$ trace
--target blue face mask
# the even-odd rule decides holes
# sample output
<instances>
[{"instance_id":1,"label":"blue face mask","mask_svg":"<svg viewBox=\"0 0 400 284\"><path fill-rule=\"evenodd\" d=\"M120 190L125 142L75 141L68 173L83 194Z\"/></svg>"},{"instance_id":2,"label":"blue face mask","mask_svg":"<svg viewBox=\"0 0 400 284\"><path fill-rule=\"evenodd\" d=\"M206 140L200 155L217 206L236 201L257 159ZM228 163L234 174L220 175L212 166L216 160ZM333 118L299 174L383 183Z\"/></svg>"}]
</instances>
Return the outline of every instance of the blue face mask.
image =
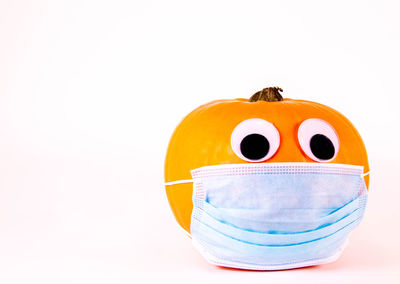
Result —
<instances>
[{"instance_id":1,"label":"blue face mask","mask_svg":"<svg viewBox=\"0 0 400 284\"><path fill-rule=\"evenodd\" d=\"M359 224L364 213L367 197L367 193L363 175L363 167L337 164L297 163L262 163L258 164L234 164L202 167L191 171L193 179L193 210L191 220L191 234L194 245L209 262L218 265L237 268L261 270L286 269L326 263L337 259L345 246L349 233Z\"/></svg>"}]
</instances>

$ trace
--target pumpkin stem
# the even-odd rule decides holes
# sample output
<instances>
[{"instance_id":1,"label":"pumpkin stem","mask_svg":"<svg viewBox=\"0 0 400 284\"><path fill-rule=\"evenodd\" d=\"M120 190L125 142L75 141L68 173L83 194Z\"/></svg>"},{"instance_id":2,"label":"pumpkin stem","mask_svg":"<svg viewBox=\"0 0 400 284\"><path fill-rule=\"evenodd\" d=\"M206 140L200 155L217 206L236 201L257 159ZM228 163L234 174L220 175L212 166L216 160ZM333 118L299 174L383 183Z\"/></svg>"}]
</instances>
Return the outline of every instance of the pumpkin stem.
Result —
<instances>
[{"instance_id":1,"label":"pumpkin stem","mask_svg":"<svg viewBox=\"0 0 400 284\"><path fill-rule=\"evenodd\" d=\"M249 102L255 102L260 101L260 100L269 102L282 101L283 99L282 95L279 93L284 91L281 88L277 87L267 87L269 88L265 88L260 91L257 92L250 97Z\"/></svg>"}]
</instances>

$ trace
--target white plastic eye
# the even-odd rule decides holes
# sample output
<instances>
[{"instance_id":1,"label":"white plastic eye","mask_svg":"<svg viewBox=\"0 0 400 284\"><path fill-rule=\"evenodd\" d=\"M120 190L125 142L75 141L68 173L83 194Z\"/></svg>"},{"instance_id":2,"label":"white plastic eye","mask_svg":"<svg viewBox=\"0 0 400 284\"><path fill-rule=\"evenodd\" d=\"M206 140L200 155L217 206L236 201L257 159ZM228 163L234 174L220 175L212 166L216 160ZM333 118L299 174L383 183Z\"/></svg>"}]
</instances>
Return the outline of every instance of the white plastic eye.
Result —
<instances>
[{"instance_id":1,"label":"white plastic eye","mask_svg":"<svg viewBox=\"0 0 400 284\"><path fill-rule=\"evenodd\" d=\"M263 119L254 118L243 121L236 126L231 135L231 146L235 154L242 159L251 162L259 162L267 160L274 155L279 147L280 141L280 136L278 131L273 124Z\"/></svg>"},{"instance_id":2,"label":"white plastic eye","mask_svg":"<svg viewBox=\"0 0 400 284\"><path fill-rule=\"evenodd\" d=\"M305 154L312 159L319 162L329 162L335 158L339 150L339 139L337 134L333 127L327 122L323 120L315 118L311 118L313 119L308 119L302 122L298 130L298 139L301 147Z\"/></svg>"}]
</instances>

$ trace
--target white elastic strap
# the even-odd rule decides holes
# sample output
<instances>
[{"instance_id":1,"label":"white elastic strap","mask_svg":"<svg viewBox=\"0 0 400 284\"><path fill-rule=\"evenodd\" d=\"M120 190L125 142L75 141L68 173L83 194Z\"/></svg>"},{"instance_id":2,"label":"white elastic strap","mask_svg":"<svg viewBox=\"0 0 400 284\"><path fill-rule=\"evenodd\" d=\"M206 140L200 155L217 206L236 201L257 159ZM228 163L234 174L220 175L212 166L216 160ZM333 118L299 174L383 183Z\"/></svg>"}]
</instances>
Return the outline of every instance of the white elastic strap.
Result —
<instances>
[{"instance_id":1,"label":"white elastic strap","mask_svg":"<svg viewBox=\"0 0 400 284\"><path fill-rule=\"evenodd\" d=\"M370 174L371 171L369 171L360 175L362 176L363 177Z\"/></svg>"},{"instance_id":2,"label":"white elastic strap","mask_svg":"<svg viewBox=\"0 0 400 284\"><path fill-rule=\"evenodd\" d=\"M169 185L181 184L186 183L192 183L193 181L193 179L189 179L187 180L181 180L169 182L165 183L166 186Z\"/></svg>"}]
</instances>

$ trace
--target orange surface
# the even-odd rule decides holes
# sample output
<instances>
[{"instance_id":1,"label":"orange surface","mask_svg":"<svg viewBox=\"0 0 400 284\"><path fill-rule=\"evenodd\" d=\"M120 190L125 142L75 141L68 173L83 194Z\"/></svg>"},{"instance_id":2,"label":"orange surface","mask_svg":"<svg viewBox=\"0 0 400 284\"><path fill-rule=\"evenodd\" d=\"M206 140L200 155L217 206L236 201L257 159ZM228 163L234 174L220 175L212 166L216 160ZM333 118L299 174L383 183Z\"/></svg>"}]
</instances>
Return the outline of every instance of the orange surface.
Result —
<instances>
[{"instance_id":1,"label":"orange surface","mask_svg":"<svg viewBox=\"0 0 400 284\"><path fill-rule=\"evenodd\" d=\"M369 171L368 159L364 144L359 134L350 121L338 112L331 108L314 102L288 99L278 102L259 101L250 103L247 99L236 99L214 101L199 107L186 116L176 129L171 138L168 149L165 164L165 183L178 180L191 179L190 170L204 166L212 165L249 163L236 156L231 147L230 141L232 132L237 125L244 120L252 118L260 118L273 123L280 133L280 145L275 155L262 163L279 162L315 162L303 153L297 139L297 131L300 124L305 120L311 118L319 118L325 120L334 127L339 137L340 147L338 154L330 163L338 163L364 166L364 172ZM167 197L174 214L178 222L186 231L190 232L190 223L192 208L192 183L166 186ZM365 180L368 188L370 176L366 175Z\"/></svg>"}]
</instances>

